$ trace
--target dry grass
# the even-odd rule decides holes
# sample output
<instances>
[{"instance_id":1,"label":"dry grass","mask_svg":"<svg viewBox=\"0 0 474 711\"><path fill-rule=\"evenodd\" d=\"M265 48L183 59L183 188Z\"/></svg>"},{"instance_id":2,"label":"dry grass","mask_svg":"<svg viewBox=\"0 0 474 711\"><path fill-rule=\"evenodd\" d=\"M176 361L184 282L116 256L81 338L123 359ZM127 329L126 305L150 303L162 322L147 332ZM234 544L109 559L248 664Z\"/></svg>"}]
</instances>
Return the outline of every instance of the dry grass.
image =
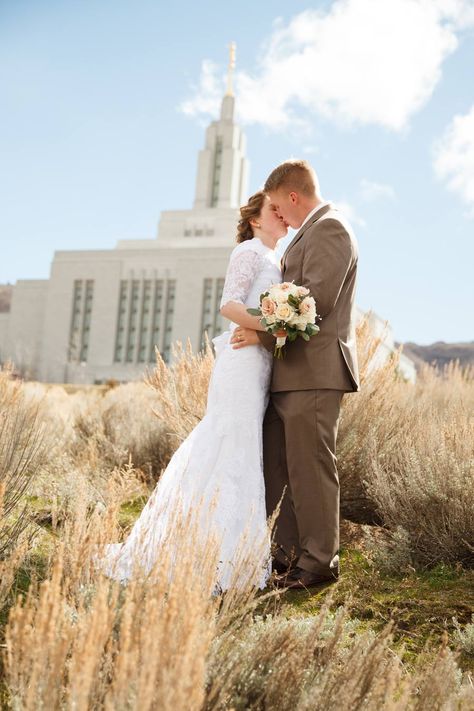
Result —
<instances>
[{"instance_id":1,"label":"dry grass","mask_svg":"<svg viewBox=\"0 0 474 711\"><path fill-rule=\"evenodd\" d=\"M156 366L147 378L147 382L155 392L159 402L156 414L164 424L166 432L173 442L175 447L182 441L203 417L206 409L208 386L214 362L214 357L209 341L206 335L206 345L204 351L196 354L193 353L190 340L184 349L179 342L173 349L173 364L168 368L158 351Z\"/></svg>"},{"instance_id":2,"label":"dry grass","mask_svg":"<svg viewBox=\"0 0 474 711\"><path fill-rule=\"evenodd\" d=\"M188 545L183 547L182 565L174 569L173 580L169 580L166 560L160 559L160 575L148 580L132 579L125 589L105 578L89 564L96 542L116 531L112 515L104 521L93 515L84 525L84 511L78 510L51 552L46 579L38 585L32 584L24 600L20 598L11 609L6 630L5 676L11 702L21 709L92 708L119 709L184 708L197 709L201 707L204 695L205 656L213 630L213 602L209 588L213 556ZM200 567L193 566L192 556L200 552ZM181 615L182 605L187 612Z\"/></svg>"},{"instance_id":3,"label":"dry grass","mask_svg":"<svg viewBox=\"0 0 474 711\"><path fill-rule=\"evenodd\" d=\"M34 542L19 535L0 561L0 644L3 652L0 679L0 702L8 709L188 709L363 710L376 711L474 710L473 677L461 672L450 646L470 650L470 616L463 615L463 626L434 653L425 653L407 667L398 631L389 622L374 629L356 618L369 606L368 598L353 601L355 576L339 582L330 596L322 592L310 606L287 604L292 598L271 590L262 595L251 582L224 595L213 595L216 545L212 539L199 545L193 516L180 519L150 576L139 572L125 587L102 576L90 562L97 545L122 538L141 507L131 503L146 495L172 452L205 412L207 387L213 363L211 350L197 357L187 349L178 349L174 368L168 369L160 360L146 382L107 390L66 393L60 388L15 384L15 398L26 413L37 407L40 429L48 433L46 454L16 502L40 522ZM373 537L381 558L370 552L372 569L361 569L361 583L375 599L383 593L376 567L391 561L393 571L409 570L410 578L379 578L395 592L413 585L406 595L416 594L414 567L445 561L472 566L473 517L472 420L474 389L472 374L453 366L441 374L427 368L413 387L397 375L396 360L377 370L369 368L376 346L363 323L359 333L363 379L362 393L345 398L339 448L339 462L345 511L362 520L377 519L385 525L383 536ZM180 550L178 564L172 554Z\"/></svg>"},{"instance_id":4,"label":"dry grass","mask_svg":"<svg viewBox=\"0 0 474 711\"><path fill-rule=\"evenodd\" d=\"M62 536L53 540L42 582L32 581L26 596L19 596L11 607L5 632L4 681L9 706L27 711L34 709L228 709L367 709L371 711L413 709L473 708L474 692L467 678L463 681L454 657L445 644L434 661L422 663L414 674L407 674L399 656L393 650L391 625L377 634L361 631L342 606L336 613L329 612L330 598L316 614L287 619L276 592L258 597L252 586L220 596L212 596L216 550L212 539L198 546L192 517L173 530L173 541L181 553L177 564L164 555L150 576L135 576L125 587L110 581L89 564L96 543L117 535L116 505L102 515L87 516L80 506L63 528Z\"/></svg>"},{"instance_id":5,"label":"dry grass","mask_svg":"<svg viewBox=\"0 0 474 711\"><path fill-rule=\"evenodd\" d=\"M416 567L430 566L442 562L474 567L474 369L463 369L453 363L440 372L428 365L422 370L415 385L404 382L398 375L396 359L374 372L363 367L363 381L361 393L345 397L339 443L339 465L343 514L354 521L382 523L393 532L392 541L382 554ZM369 353L375 345L361 327L359 338L362 354Z\"/></svg>"}]
</instances>

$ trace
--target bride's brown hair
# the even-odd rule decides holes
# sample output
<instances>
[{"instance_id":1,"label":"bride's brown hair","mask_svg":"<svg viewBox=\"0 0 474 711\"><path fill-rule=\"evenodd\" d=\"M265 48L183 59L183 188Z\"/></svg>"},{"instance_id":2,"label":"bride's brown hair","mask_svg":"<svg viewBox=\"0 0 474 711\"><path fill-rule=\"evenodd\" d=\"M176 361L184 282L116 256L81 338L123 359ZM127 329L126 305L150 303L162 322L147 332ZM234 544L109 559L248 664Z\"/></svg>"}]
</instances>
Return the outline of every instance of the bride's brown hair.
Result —
<instances>
[{"instance_id":1,"label":"bride's brown hair","mask_svg":"<svg viewBox=\"0 0 474 711\"><path fill-rule=\"evenodd\" d=\"M241 217L238 224L237 231L237 242L239 243L254 238L254 232L249 220L254 220L259 218L265 200L266 194L263 190L257 192L249 198L248 203L240 208L240 213Z\"/></svg>"}]
</instances>

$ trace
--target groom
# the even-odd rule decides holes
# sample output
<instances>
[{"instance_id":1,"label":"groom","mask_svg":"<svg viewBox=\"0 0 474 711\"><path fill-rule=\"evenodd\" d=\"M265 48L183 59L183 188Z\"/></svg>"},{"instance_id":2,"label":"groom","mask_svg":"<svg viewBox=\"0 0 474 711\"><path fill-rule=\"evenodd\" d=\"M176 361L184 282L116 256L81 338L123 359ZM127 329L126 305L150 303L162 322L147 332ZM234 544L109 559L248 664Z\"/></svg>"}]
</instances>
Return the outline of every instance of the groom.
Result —
<instances>
[{"instance_id":1,"label":"groom","mask_svg":"<svg viewBox=\"0 0 474 711\"><path fill-rule=\"evenodd\" d=\"M288 160L273 170L264 186L276 213L287 223L298 230L282 258L283 280L307 287L315 299L320 321L320 332L307 342L302 339L287 344L285 358L274 360L270 399L263 423L263 451L267 514L272 515L285 491L276 525L275 539L277 546L273 567L280 575L277 579L278 585L294 589L304 589L337 579L339 572L339 483L336 465L336 442L341 402L344 392L359 391L358 370L355 335L355 290L358 255L356 240L348 223L335 207L322 199L316 173L305 160ZM235 348L261 343L269 350L274 350L274 335L239 327L231 338Z\"/></svg>"}]
</instances>

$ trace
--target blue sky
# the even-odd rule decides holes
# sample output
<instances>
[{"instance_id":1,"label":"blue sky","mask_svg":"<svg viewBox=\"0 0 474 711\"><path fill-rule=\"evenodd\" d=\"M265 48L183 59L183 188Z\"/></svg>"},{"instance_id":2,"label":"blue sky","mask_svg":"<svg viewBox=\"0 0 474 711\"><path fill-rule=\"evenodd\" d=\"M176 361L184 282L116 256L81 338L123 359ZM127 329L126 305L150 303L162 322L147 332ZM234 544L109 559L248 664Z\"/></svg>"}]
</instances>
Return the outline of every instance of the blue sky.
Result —
<instances>
[{"instance_id":1,"label":"blue sky","mask_svg":"<svg viewBox=\"0 0 474 711\"><path fill-rule=\"evenodd\" d=\"M474 279L474 0L340 0L333 2L223 2L168 3L146 0L43 1L1 0L0 11L0 283L21 278L47 278L54 250L114 248L117 239L154 238L160 210L190 207L193 199L197 152L203 146L204 128L214 116L223 91L229 41L237 42L236 93L240 119L247 136L251 191L260 187L271 168L288 157L306 157L319 173L323 194L347 210L360 244L358 303L390 320L398 341L473 341Z\"/></svg>"}]
</instances>

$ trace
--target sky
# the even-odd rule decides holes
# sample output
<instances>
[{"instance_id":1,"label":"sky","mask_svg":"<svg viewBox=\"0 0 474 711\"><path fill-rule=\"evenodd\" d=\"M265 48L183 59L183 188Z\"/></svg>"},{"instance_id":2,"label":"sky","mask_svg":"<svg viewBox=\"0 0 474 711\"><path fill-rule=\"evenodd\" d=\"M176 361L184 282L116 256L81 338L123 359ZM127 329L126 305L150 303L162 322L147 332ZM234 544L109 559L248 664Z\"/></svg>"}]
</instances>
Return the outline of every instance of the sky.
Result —
<instances>
[{"instance_id":1,"label":"sky","mask_svg":"<svg viewBox=\"0 0 474 711\"><path fill-rule=\"evenodd\" d=\"M422 343L474 341L474 0L347 0L240 2L165 3L160 0L0 0L0 283L48 277L54 250L113 248L119 239L154 239L161 210L192 207L198 152L203 145L205 126L217 116L225 85L229 42L237 42L235 85L237 119L247 135L251 193L260 188L271 169L286 158L306 158L317 170L324 198L333 200L349 217L360 245L357 303L391 322L396 340Z\"/></svg>"}]
</instances>

